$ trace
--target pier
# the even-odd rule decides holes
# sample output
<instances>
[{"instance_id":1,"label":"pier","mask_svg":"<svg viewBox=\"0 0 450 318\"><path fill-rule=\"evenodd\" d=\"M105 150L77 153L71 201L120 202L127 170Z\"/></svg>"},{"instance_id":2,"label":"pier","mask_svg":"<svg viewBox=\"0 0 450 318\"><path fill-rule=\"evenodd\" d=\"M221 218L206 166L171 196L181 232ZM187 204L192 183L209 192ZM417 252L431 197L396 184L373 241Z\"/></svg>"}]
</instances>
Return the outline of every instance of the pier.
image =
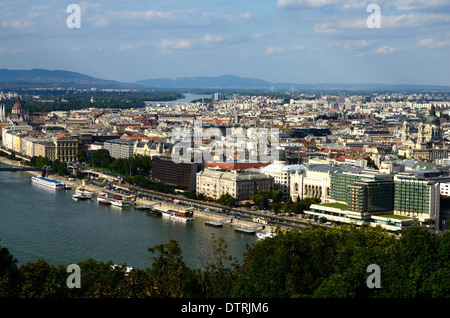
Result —
<instances>
[{"instance_id":1,"label":"pier","mask_svg":"<svg viewBox=\"0 0 450 318\"><path fill-rule=\"evenodd\" d=\"M14 172L23 171L44 171L44 169L40 169L32 167L26 166L13 166L0 164L0 171L10 171Z\"/></svg>"},{"instance_id":2,"label":"pier","mask_svg":"<svg viewBox=\"0 0 450 318\"><path fill-rule=\"evenodd\" d=\"M255 234L255 231L259 228L264 229L265 227L265 225L255 225L257 226L246 227L242 226L235 229L235 231L244 233L249 234Z\"/></svg>"},{"instance_id":3,"label":"pier","mask_svg":"<svg viewBox=\"0 0 450 318\"><path fill-rule=\"evenodd\" d=\"M235 217L233 216L229 216L229 217L219 220L213 220L207 221L206 220L205 225L217 227L222 227L224 222L231 220L230 224Z\"/></svg>"}]
</instances>

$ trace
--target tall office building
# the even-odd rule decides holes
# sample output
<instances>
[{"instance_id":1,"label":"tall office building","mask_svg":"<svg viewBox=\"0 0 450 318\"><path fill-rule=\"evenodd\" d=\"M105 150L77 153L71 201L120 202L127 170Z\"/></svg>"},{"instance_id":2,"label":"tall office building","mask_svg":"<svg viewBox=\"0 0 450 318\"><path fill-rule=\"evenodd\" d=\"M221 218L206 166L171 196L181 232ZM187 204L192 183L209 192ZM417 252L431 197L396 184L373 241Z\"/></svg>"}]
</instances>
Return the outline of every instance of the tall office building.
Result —
<instances>
[{"instance_id":1,"label":"tall office building","mask_svg":"<svg viewBox=\"0 0 450 318\"><path fill-rule=\"evenodd\" d=\"M394 176L394 214L412 217L417 219L422 225L438 229L440 224L440 202L441 198L440 191L440 187L441 183L445 183L450 181L450 176L440 176L438 171L416 171L409 173L401 173Z\"/></svg>"},{"instance_id":2,"label":"tall office building","mask_svg":"<svg viewBox=\"0 0 450 318\"><path fill-rule=\"evenodd\" d=\"M162 183L187 191L196 191L196 175L203 168L201 163L182 162L178 163L174 162L171 156L157 155L152 157L152 178Z\"/></svg>"}]
</instances>

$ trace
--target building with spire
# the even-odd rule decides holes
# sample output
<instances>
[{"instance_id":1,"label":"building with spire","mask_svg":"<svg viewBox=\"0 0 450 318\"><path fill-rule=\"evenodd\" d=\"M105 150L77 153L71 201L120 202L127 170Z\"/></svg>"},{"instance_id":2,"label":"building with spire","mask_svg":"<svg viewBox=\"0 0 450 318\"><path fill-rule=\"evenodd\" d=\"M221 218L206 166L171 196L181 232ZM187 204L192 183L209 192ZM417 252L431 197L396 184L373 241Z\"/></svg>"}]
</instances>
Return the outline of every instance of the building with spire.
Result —
<instances>
[{"instance_id":1,"label":"building with spire","mask_svg":"<svg viewBox=\"0 0 450 318\"><path fill-rule=\"evenodd\" d=\"M14 105L12 109L10 114L8 114L7 118L6 118L9 123L10 124L15 125L19 125L28 124L30 117L24 106L24 105L20 99L20 97L18 97L17 101Z\"/></svg>"},{"instance_id":2,"label":"building with spire","mask_svg":"<svg viewBox=\"0 0 450 318\"><path fill-rule=\"evenodd\" d=\"M431 162L437 159L448 158L448 151L443 147L441 142L442 138L442 130L440 124L440 120L436 113L434 104L432 105L427 116L423 117L417 128L417 139L414 141L411 137L411 129L406 117L402 125L401 140L406 149L399 153L403 153L407 159L418 159Z\"/></svg>"},{"instance_id":3,"label":"building with spire","mask_svg":"<svg viewBox=\"0 0 450 318\"><path fill-rule=\"evenodd\" d=\"M6 122L6 114L5 105L0 105L0 123L5 122Z\"/></svg>"}]
</instances>

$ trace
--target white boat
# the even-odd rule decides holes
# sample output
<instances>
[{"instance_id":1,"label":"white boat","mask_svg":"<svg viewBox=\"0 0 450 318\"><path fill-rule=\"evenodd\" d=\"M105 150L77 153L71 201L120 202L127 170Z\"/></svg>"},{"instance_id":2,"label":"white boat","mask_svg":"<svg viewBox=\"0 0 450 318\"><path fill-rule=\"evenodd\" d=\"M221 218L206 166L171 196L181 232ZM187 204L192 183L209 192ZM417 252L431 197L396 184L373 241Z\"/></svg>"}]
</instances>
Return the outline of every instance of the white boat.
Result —
<instances>
[{"instance_id":1,"label":"white boat","mask_svg":"<svg viewBox=\"0 0 450 318\"><path fill-rule=\"evenodd\" d=\"M56 180L51 179L38 176L33 176L32 178L31 176L31 181L38 184L51 188L56 189L65 189L65 185L62 183Z\"/></svg>"},{"instance_id":2,"label":"white boat","mask_svg":"<svg viewBox=\"0 0 450 318\"><path fill-rule=\"evenodd\" d=\"M275 236L275 233L273 232L268 232L260 231L262 232L257 232L257 234L256 234L258 239L270 238Z\"/></svg>"},{"instance_id":3,"label":"white boat","mask_svg":"<svg viewBox=\"0 0 450 318\"><path fill-rule=\"evenodd\" d=\"M168 211L171 218L177 220L185 222L194 220L194 214L192 210L179 211L175 210L170 210Z\"/></svg>"},{"instance_id":4,"label":"white boat","mask_svg":"<svg viewBox=\"0 0 450 318\"><path fill-rule=\"evenodd\" d=\"M106 204L110 204L116 206L122 207L131 205L131 201L128 199L116 194L106 193L107 192L102 192L98 194L97 200L98 202Z\"/></svg>"},{"instance_id":5,"label":"white boat","mask_svg":"<svg viewBox=\"0 0 450 318\"><path fill-rule=\"evenodd\" d=\"M94 196L94 192L92 191L90 191L82 187L77 187L75 191L75 194L77 194L85 196L89 198L93 198Z\"/></svg>"},{"instance_id":6,"label":"white boat","mask_svg":"<svg viewBox=\"0 0 450 318\"><path fill-rule=\"evenodd\" d=\"M82 194L74 194L73 196L72 194L72 199L75 201L84 200L88 200L92 199L92 198Z\"/></svg>"}]
</instances>

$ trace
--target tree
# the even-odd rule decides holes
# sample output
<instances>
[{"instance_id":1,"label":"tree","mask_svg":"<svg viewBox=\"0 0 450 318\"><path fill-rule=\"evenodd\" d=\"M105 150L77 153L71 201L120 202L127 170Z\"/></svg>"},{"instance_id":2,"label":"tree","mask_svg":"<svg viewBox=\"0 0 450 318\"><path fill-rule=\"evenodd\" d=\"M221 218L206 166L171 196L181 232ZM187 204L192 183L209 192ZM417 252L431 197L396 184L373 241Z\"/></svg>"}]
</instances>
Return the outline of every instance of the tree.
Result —
<instances>
[{"instance_id":1,"label":"tree","mask_svg":"<svg viewBox=\"0 0 450 318\"><path fill-rule=\"evenodd\" d=\"M153 254L158 254L152 258L153 262L150 274L152 278L154 291L154 297L171 298L182 298L188 296L185 287L188 277L187 272L188 270L183 260L181 249L177 241L175 240L170 240L169 243L157 245L148 249Z\"/></svg>"},{"instance_id":2,"label":"tree","mask_svg":"<svg viewBox=\"0 0 450 318\"><path fill-rule=\"evenodd\" d=\"M15 297L18 291L17 289L19 285L19 276L17 264L17 260L11 255L8 249L0 246L0 298L11 297Z\"/></svg>"},{"instance_id":3,"label":"tree","mask_svg":"<svg viewBox=\"0 0 450 318\"><path fill-rule=\"evenodd\" d=\"M262 190L260 190L250 198L260 210L267 209L270 207L269 200L270 194L268 191Z\"/></svg>"},{"instance_id":4,"label":"tree","mask_svg":"<svg viewBox=\"0 0 450 318\"><path fill-rule=\"evenodd\" d=\"M79 149L77 152L77 158L78 162L82 163L87 161L88 159L88 154L86 150L84 149Z\"/></svg>"},{"instance_id":5,"label":"tree","mask_svg":"<svg viewBox=\"0 0 450 318\"><path fill-rule=\"evenodd\" d=\"M108 167L110 162L112 161L112 159L110 155L108 150L104 149L97 149L99 150L94 150L91 155L92 163L94 166L101 167Z\"/></svg>"},{"instance_id":6,"label":"tree","mask_svg":"<svg viewBox=\"0 0 450 318\"><path fill-rule=\"evenodd\" d=\"M30 262L19 267L20 282L20 286L19 297L24 298L43 298L56 297L57 291L55 288L55 280L54 273L51 266L43 259L40 259L34 263Z\"/></svg>"},{"instance_id":7,"label":"tree","mask_svg":"<svg viewBox=\"0 0 450 318\"><path fill-rule=\"evenodd\" d=\"M231 207L235 206L235 198L230 195L231 194L226 193L221 195L218 200L218 203Z\"/></svg>"},{"instance_id":8,"label":"tree","mask_svg":"<svg viewBox=\"0 0 450 318\"><path fill-rule=\"evenodd\" d=\"M61 161L58 167L58 174L59 176L63 176L67 175L67 164L64 160L62 163Z\"/></svg>"},{"instance_id":9,"label":"tree","mask_svg":"<svg viewBox=\"0 0 450 318\"><path fill-rule=\"evenodd\" d=\"M272 200L273 200L273 203L280 203L282 201L283 197L283 191L282 189L279 189L271 191L270 195Z\"/></svg>"},{"instance_id":10,"label":"tree","mask_svg":"<svg viewBox=\"0 0 450 318\"><path fill-rule=\"evenodd\" d=\"M222 236L216 240L214 233L213 232L207 244L199 245L198 249L200 256L201 269L197 269L196 273L203 292L204 297L211 298L226 298L230 297L233 284L235 277L236 277L235 270L239 266L235 258L234 258L227 253L228 246Z\"/></svg>"}]
</instances>

